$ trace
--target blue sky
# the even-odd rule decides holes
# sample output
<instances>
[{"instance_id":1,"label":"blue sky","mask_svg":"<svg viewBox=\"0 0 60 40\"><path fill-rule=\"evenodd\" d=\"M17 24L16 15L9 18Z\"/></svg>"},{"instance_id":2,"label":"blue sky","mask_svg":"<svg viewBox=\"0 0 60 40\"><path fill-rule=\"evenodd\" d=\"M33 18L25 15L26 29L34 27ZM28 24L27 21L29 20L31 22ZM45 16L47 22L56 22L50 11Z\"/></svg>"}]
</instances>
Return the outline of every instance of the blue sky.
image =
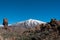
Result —
<instances>
[{"instance_id":1,"label":"blue sky","mask_svg":"<svg viewBox=\"0 0 60 40\"><path fill-rule=\"evenodd\" d=\"M55 18L59 20L60 20L60 0L0 0L0 24L2 24L3 17L4 19L5 17L8 18L9 24L21 21L29 19L36 19L41 20L46 22L50 21L51 18Z\"/></svg>"}]
</instances>

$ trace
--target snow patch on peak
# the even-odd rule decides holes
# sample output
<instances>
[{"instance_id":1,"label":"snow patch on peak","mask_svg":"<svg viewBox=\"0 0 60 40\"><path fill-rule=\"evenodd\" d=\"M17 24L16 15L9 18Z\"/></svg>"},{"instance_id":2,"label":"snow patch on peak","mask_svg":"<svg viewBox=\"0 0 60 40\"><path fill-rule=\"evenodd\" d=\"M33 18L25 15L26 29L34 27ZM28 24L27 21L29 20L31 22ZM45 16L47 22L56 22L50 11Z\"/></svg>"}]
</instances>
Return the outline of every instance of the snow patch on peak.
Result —
<instances>
[{"instance_id":1,"label":"snow patch on peak","mask_svg":"<svg viewBox=\"0 0 60 40\"><path fill-rule=\"evenodd\" d=\"M44 23L45 25L46 22L41 21L33 19L28 19L30 20L27 20L24 22L26 27L33 27L40 24Z\"/></svg>"},{"instance_id":2,"label":"snow patch on peak","mask_svg":"<svg viewBox=\"0 0 60 40\"><path fill-rule=\"evenodd\" d=\"M37 22L41 24L42 23L47 23L45 22L33 19L28 19L30 20L25 20L28 21L30 24L30 22L34 23L32 22Z\"/></svg>"}]
</instances>

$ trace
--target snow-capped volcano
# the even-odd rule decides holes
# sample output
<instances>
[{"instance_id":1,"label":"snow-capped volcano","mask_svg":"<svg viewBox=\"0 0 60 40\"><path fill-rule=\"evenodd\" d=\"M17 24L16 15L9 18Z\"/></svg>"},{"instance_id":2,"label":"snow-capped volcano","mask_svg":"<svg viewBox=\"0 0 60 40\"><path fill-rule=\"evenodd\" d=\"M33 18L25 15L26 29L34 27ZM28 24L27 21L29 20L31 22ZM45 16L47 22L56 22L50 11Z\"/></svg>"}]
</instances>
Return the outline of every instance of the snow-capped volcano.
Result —
<instances>
[{"instance_id":1,"label":"snow-capped volcano","mask_svg":"<svg viewBox=\"0 0 60 40\"><path fill-rule=\"evenodd\" d=\"M26 24L30 25L31 24L35 24L35 25L43 23L45 23L45 22L37 20L31 19L30 19L26 21L25 20Z\"/></svg>"},{"instance_id":2,"label":"snow-capped volcano","mask_svg":"<svg viewBox=\"0 0 60 40\"><path fill-rule=\"evenodd\" d=\"M27 28L34 27L37 25L44 23L45 25L46 22L41 21L33 19L31 19L24 21L20 22L16 22L18 23L11 25L14 26L19 27L23 27Z\"/></svg>"}]
</instances>

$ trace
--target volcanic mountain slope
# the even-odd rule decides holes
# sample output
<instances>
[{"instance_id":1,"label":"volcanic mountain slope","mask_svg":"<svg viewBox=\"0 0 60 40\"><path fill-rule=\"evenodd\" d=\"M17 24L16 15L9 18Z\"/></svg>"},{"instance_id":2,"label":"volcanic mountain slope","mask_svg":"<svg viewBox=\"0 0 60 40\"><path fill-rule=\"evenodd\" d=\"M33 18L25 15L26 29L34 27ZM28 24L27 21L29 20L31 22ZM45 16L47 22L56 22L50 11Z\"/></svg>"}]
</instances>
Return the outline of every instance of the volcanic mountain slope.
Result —
<instances>
[{"instance_id":1,"label":"volcanic mountain slope","mask_svg":"<svg viewBox=\"0 0 60 40\"><path fill-rule=\"evenodd\" d=\"M25 21L14 23L16 24L12 24L11 26L18 27L30 28L32 27L32 28L36 26L37 25L44 23L44 24L47 23L42 21L31 19Z\"/></svg>"}]
</instances>

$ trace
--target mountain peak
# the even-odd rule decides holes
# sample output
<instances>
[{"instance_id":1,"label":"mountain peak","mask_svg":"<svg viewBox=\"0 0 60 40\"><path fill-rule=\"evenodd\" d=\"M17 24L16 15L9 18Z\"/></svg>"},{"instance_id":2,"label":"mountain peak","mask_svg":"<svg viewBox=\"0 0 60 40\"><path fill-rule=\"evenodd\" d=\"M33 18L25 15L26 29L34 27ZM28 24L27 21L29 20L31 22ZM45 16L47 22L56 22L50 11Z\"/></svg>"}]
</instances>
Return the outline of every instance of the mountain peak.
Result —
<instances>
[{"instance_id":1,"label":"mountain peak","mask_svg":"<svg viewBox=\"0 0 60 40\"><path fill-rule=\"evenodd\" d=\"M27 28L34 27L37 25L44 23L45 25L46 22L41 21L33 19L29 19L25 21L18 22L12 26L14 26L25 27Z\"/></svg>"},{"instance_id":2,"label":"mountain peak","mask_svg":"<svg viewBox=\"0 0 60 40\"><path fill-rule=\"evenodd\" d=\"M34 22L43 23L47 23L39 20L34 19L30 19L25 21Z\"/></svg>"}]
</instances>

